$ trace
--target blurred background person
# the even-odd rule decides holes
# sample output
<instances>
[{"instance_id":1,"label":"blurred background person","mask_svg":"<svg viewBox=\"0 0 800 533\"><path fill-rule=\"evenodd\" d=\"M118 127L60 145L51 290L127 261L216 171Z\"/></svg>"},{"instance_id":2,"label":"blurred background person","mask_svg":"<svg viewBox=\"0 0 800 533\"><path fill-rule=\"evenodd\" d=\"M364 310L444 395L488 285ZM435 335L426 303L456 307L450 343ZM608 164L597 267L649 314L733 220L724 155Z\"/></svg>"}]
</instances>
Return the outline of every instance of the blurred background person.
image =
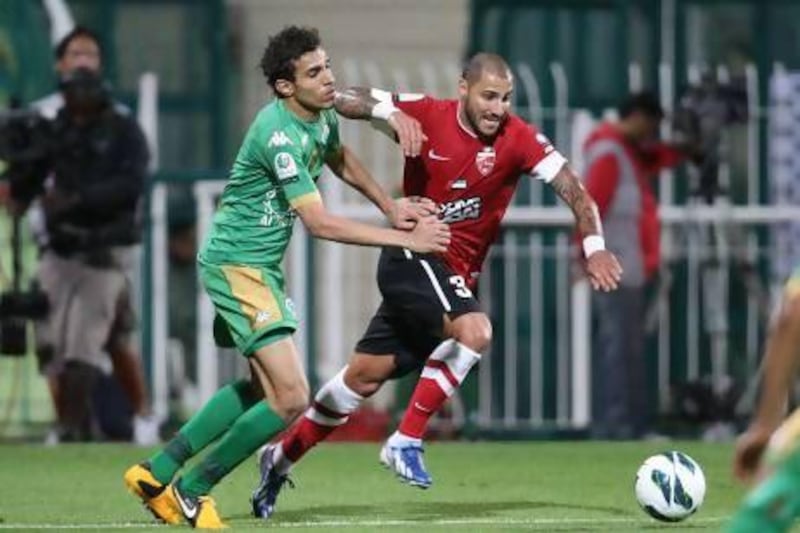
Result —
<instances>
[{"instance_id":1,"label":"blurred background person","mask_svg":"<svg viewBox=\"0 0 800 533\"><path fill-rule=\"evenodd\" d=\"M605 232L607 245L619 257L624 273L618 291L593 293L594 315L598 330L594 354L596 369L593 436L603 439L620 439L641 438L651 431L651 408L647 392L644 316L647 285L657 273L660 263L660 227L656 200L651 183L660 170L679 164L683 157L680 151L656 140L664 112L656 96L648 91L628 96L618 107L619 121L601 123L587 138L584 149L586 188L597 203Z\"/></svg>"},{"instance_id":2,"label":"blurred background person","mask_svg":"<svg viewBox=\"0 0 800 533\"><path fill-rule=\"evenodd\" d=\"M134 414L131 427L115 425L118 429L111 431L117 439L130 433L134 442L143 445L155 444L158 440L158 422L151 416L147 399L147 390L140 357L134 345L133 333L136 327L136 317L130 292L130 280L128 279L115 307L114 317L105 349L110 356L114 377L125 392L125 398ZM84 69L100 75L102 67L102 54L99 37L92 31L82 26L76 26L59 41L55 48L55 68L58 78L63 80L78 69ZM56 352L51 340L45 334L40 336L36 351L42 372L46 375L56 415L60 419L64 399L59 391L59 377L63 360L62 354ZM46 215L41 202L37 199L33 203L28 217L35 239L42 252L39 276L52 271L50 262L54 256L46 253L49 243ZM32 103L31 107L39 112L45 119L54 120L65 104L64 92L59 90ZM113 106L116 113L128 115L130 110L124 105L114 102ZM52 431L46 439L50 444L58 441L57 431ZM113 391L114 386L112 382L104 390ZM117 405L124 410L129 406ZM43 285L47 281L39 280Z\"/></svg>"},{"instance_id":3,"label":"blurred background person","mask_svg":"<svg viewBox=\"0 0 800 533\"><path fill-rule=\"evenodd\" d=\"M25 211L34 198L39 198L44 231L40 236L42 251L37 277L50 302L50 313L45 323L39 326L39 345L51 347L52 359L45 363L52 387L58 418L58 439L69 441L91 440L102 436L99 419L93 407L96 384L101 381L106 365L108 347L119 347L122 343L111 335L114 322L123 329L117 319L120 309L126 307L127 274L132 258L132 248L140 239L139 204L143 190L148 159L146 143L138 125L130 116L115 109L107 87L95 70L78 67L62 75L60 86L64 103L51 124L51 144L43 170L39 175L29 175L11 181L11 195L17 215ZM57 53L62 55L68 46L58 46Z\"/></svg>"}]
</instances>

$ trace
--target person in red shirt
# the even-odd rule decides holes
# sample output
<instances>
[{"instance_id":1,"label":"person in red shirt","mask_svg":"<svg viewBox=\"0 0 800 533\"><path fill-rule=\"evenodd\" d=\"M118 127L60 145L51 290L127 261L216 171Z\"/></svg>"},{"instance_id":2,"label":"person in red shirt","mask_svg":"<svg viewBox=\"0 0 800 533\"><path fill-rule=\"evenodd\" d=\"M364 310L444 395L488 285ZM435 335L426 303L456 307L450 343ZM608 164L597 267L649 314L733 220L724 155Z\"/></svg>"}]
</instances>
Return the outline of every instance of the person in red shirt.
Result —
<instances>
[{"instance_id":1,"label":"person in red shirt","mask_svg":"<svg viewBox=\"0 0 800 533\"><path fill-rule=\"evenodd\" d=\"M595 203L550 141L534 127L509 112L513 82L510 68L499 55L481 53L468 60L459 84L458 99L440 100L417 94L394 94L374 89L352 88L338 94L336 110L347 118L384 121L395 133L406 155L403 184L405 196L417 196L451 226L451 244L444 255L418 254L399 248L384 248L379 261L378 282L383 300L346 367L319 390L310 408L279 444L268 446L260 458L261 480L251 499L254 515L267 519L274 511L275 499L288 477L289 469L313 446L324 439L387 380L397 378L422 367L422 373L397 432L390 437L380 452L380 460L408 484L426 489L433 483L422 461L422 437L429 420L461 383L491 341L491 323L472 295L486 254L499 231L500 223L520 178L534 177L549 183L571 208L584 241L588 276L597 290L614 291L622 273L615 256L606 250Z\"/></svg>"},{"instance_id":2,"label":"person in red shirt","mask_svg":"<svg viewBox=\"0 0 800 533\"><path fill-rule=\"evenodd\" d=\"M660 261L660 228L656 199L650 183L660 170L676 165L683 159L683 153L672 146L657 141L659 126L664 114L658 99L652 93L644 92L629 96L619 107L619 122L603 122L589 136L585 144L586 188L596 202L607 234L606 244L619 258L625 273L618 290L613 293L595 295L594 303L597 326L596 348L598 367L595 390L593 434L598 438L623 439L640 438L650 431L644 355L645 334L643 321L646 285L657 272Z\"/></svg>"}]
</instances>

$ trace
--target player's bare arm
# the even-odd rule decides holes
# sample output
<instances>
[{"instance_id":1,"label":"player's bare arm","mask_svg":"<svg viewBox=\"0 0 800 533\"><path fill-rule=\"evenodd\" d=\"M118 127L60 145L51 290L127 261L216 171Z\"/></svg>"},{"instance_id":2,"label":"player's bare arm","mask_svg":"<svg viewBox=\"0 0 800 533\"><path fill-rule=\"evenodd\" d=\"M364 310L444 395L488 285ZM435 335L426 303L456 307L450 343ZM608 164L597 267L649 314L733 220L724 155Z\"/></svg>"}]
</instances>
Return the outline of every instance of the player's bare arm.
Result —
<instances>
[{"instance_id":1,"label":"player's bare arm","mask_svg":"<svg viewBox=\"0 0 800 533\"><path fill-rule=\"evenodd\" d=\"M596 204L588 193L579 179L571 170L568 165L564 165L550 183L558 195L571 209L575 217L578 230L583 237L602 237L602 227ZM588 250L586 261L586 270L592 285L595 290L611 291L616 289L622 273L622 269L616 257L609 251L604 249Z\"/></svg>"},{"instance_id":2,"label":"player's bare arm","mask_svg":"<svg viewBox=\"0 0 800 533\"><path fill-rule=\"evenodd\" d=\"M445 252L450 241L450 227L433 216L419 219L411 231L403 231L360 223L328 212L321 201L305 201L294 208L305 226L314 237L345 243L369 246L390 246L407 248L413 251L421 253Z\"/></svg>"},{"instance_id":3,"label":"player's bare arm","mask_svg":"<svg viewBox=\"0 0 800 533\"><path fill-rule=\"evenodd\" d=\"M771 328L765 349L762 391L754 417L746 432L741 435L737 441L734 460L734 474L742 481L749 482L757 475L762 456L773 434L783 420L789 390L800 364L796 349L800 339L800 297L788 291L784 291L779 312ZM777 438L775 442L780 454L781 439Z\"/></svg>"},{"instance_id":4,"label":"player's bare arm","mask_svg":"<svg viewBox=\"0 0 800 533\"><path fill-rule=\"evenodd\" d=\"M326 163L336 175L367 198L381 210L393 226L399 229L410 230L419 218L437 214L436 204L428 198L403 199L393 200L375 179L352 150L344 145L340 151L328 157Z\"/></svg>"},{"instance_id":5,"label":"player's bare arm","mask_svg":"<svg viewBox=\"0 0 800 533\"><path fill-rule=\"evenodd\" d=\"M362 87L351 87L337 92L334 103L334 107L339 114L347 118L358 120L366 120L375 119L385 121L391 128L406 157L416 157L420 155L423 142L427 139L419 122L393 105L391 93L381 90Z\"/></svg>"}]
</instances>

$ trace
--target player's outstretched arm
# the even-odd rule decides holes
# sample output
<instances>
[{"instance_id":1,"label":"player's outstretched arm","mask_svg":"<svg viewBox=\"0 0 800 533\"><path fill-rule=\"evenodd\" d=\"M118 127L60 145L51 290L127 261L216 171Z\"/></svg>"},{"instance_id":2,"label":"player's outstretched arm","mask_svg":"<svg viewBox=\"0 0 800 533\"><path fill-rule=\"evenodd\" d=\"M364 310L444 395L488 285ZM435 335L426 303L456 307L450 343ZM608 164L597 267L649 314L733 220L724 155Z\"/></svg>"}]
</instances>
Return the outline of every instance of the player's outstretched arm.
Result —
<instances>
[{"instance_id":1,"label":"player's outstretched arm","mask_svg":"<svg viewBox=\"0 0 800 533\"><path fill-rule=\"evenodd\" d=\"M410 232L364 224L328 212L320 201L301 204L295 207L297 213L310 233L318 238L357 245L403 247L419 253L445 252L450 241L450 227L433 216L420 219Z\"/></svg>"},{"instance_id":2,"label":"player's outstretched arm","mask_svg":"<svg viewBox=\"0 0 800 533\"><path fill-rule=\"evenodd\" d=\"M550 183L560 198L570 207L576 220L578 230L584 238L584 251L586 258L586 270L593 288L597 290L611 291L616 289L621 278L622 269L616 257L610 251L605 250L602 235L602 226L596 204L577 177L565 163Z\"/></svg>"},{"instance_id":3,"label":"player's outstretched arm","mask_svg":"<svg viewBox=\"0 0 800 533\"><path fill-rule=\"evenodd\" d=\"M333 172L350 186L357 190L374 204L384 213L391 224L398 229L412 229L416 221L421 217L436 214L437 210L434 202L428 199L421 199L416 202L411 202L406 199L392 200L362 163L352 150L343 145L341 150L329 157L326 162Z\"/></svg>"},{"instance_id":4,"label":"player's outstretched arm","mask_svg":"<svg viewBox=\"0 0 800 533\"><path fill-rule=\"evenodd\" d=\"M334 104L336 111L344 117L357 120L376 120L385 122L393 132L395 139L400 145L406 157L416 157L420 155L423 142L427 139L419 121L394 106L391 93L383 90L360 87L351 87L337 92Z\"/></svg>"},{"instance_id":5,"label":"player's outstretched arm","mask_svg":"<svg viewBox=\"0 0 800 533\"><path fill-rule=\"evenodd\" d=\"M741 481L750 481L757 471L760 461L773 433L783 420L789 388L795 377L800 363L800 355L797 348L800 343L800 295L789 290L785 290L779 311L771 328L766 343L763 365L763 377L762 390L753 420L745 433L738 438L734 459L734 473ZM776 443L780 454L781 442ZM792 447L794 442L784 443Z\"/></svg>"}]
</instances>

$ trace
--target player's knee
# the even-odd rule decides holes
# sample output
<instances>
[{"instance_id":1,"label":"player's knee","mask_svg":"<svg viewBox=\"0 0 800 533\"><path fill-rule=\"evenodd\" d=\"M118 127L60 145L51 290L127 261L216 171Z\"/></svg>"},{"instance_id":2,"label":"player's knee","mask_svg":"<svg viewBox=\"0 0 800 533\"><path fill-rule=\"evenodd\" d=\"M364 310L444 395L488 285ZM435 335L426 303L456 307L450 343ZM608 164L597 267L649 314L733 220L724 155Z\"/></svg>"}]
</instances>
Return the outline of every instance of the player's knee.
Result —
<instances>
[{"instance_id":1,"label":"player's knee","mask_svg":"<svg viewBox=\"0 0 800 533\"><path fill-rule=\"evenodd\" d=\"M388 377L381 365L374 365L360 364L356 361L351 361L346 371L343 379L346 386L359 395L365 398L371 396L377 392Z\"/></svg>"},{"instance_id":2,"label":"player's knee","mask_svg":"<svg viewBox=\"0 0 800 533\"><path fill-rule=\"evenodd\" d=\"M291 386L276 388L273 408L279 416L288 422L293 420L302 414L307 408L309 404L309 397L310 391L307 383L303 382L299 382Z\"/></svg>"},{"instance_id":3,"label":"player's knee","mask_svg":"<svg viewBox=\"0 0 800 533\"><path fill-rule=\"evenodd\" d=\"M452 335L455 340L474 351L482 354L489 347L492 337L492 328L491 323L484 314L478 314L463 322L455 321Z\"/></svg>"}]
</instances>

